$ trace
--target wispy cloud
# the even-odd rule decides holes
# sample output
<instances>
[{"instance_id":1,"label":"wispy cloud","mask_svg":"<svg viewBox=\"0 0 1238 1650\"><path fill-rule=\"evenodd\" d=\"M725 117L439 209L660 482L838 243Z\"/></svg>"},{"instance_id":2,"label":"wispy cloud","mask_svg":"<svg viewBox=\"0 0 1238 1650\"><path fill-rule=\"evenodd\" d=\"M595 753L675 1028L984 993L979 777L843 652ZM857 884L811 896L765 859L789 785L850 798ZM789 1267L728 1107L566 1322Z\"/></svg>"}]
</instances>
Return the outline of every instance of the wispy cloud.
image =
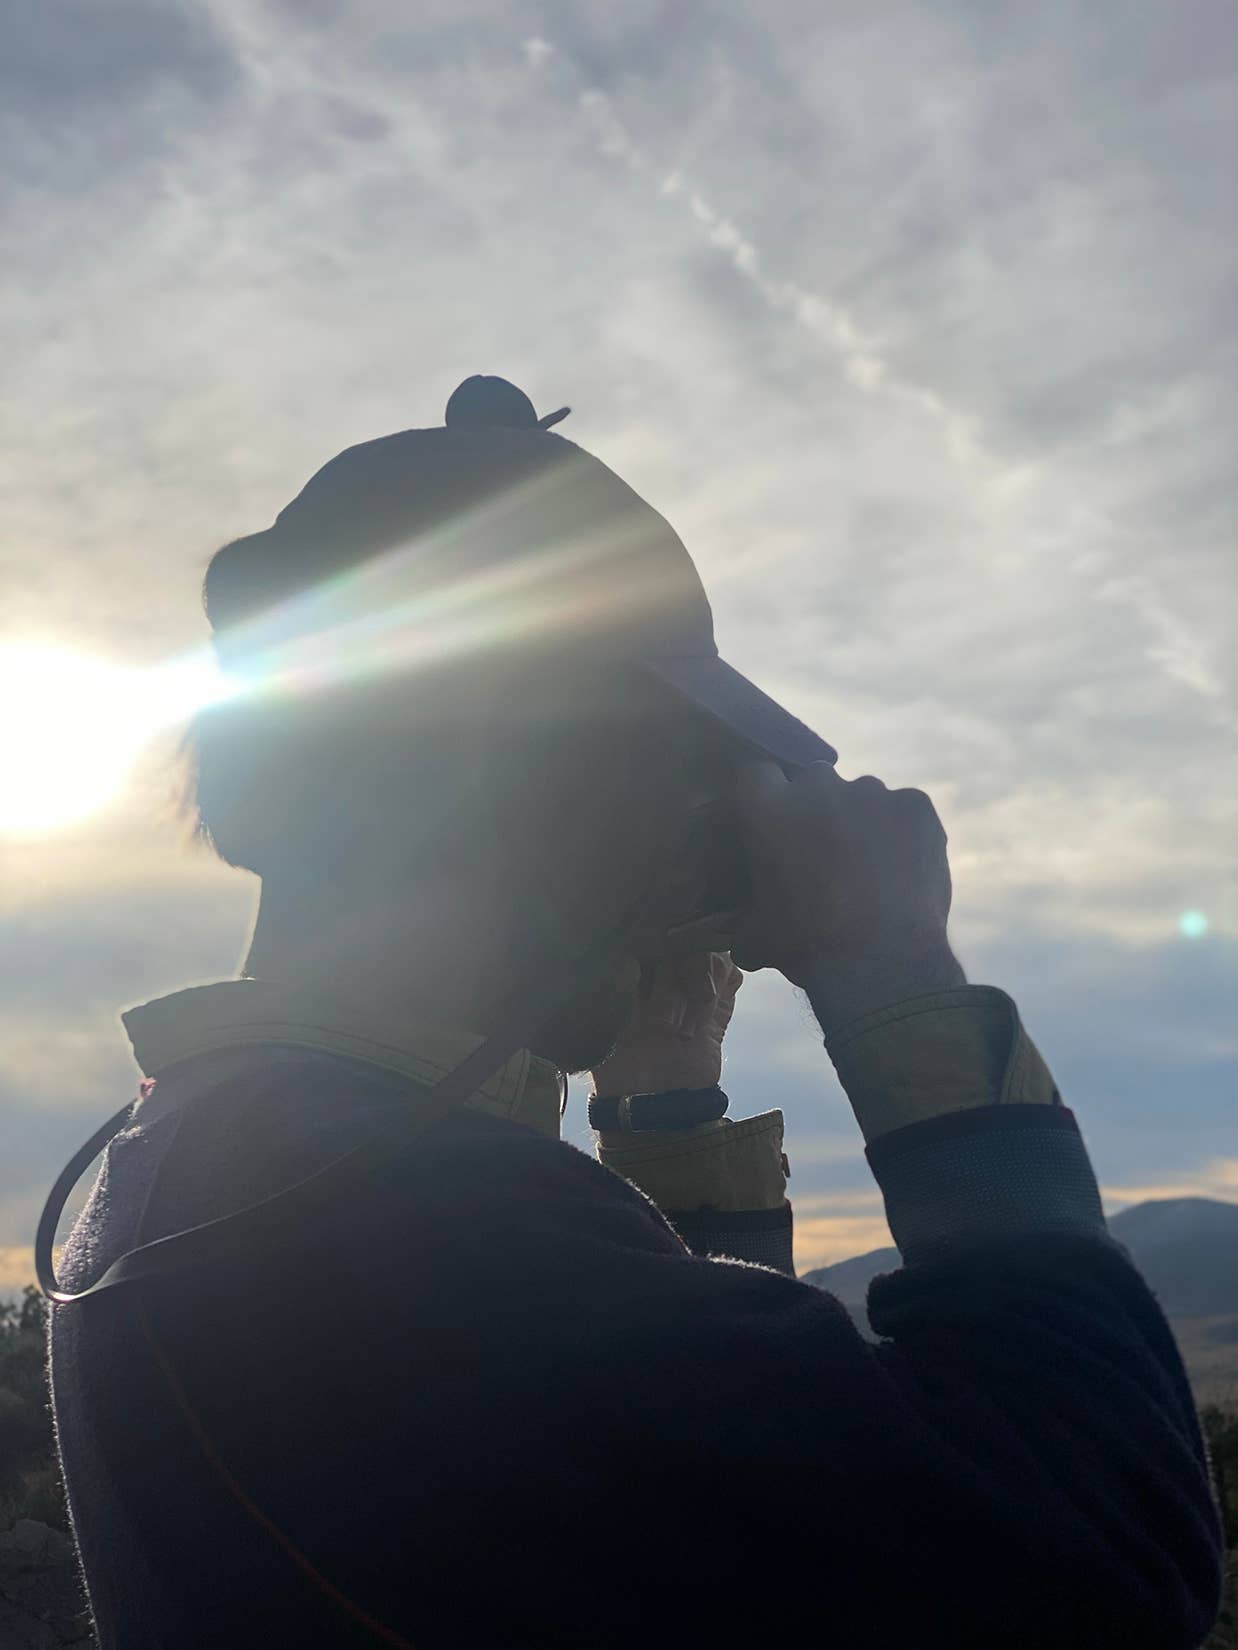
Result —
<instances>
[{"instance_id":1,"label":"wispy cloud","mask_svg":"<svg viewBox=\"0 0 1238 1650\"><path fill-rule=\"evenodd\" d=\"M786 317L839 361L846 381L856 391L885 400L932 428L972 507L983 509L991 526L1006 538L1050 535L1083 541L1097 599L1131 610L1145 629L1144 654L1149 663L1205 701L1203 713L1222 730L1238 731L1238 713L1200 635L1185 617L1175 614L1169 590L1155 586L1148 572L1128 571L1126 537L1115 515L1063 485L1065 479L1052 462L1004 461L989 448L975 416L950 403L938 389L903 375L877 339L865 336L852 313L831 298L768 271L770 262L743 230L678 169L661 173L627 131L610 98L599 89L587 86L578 92L579 104L604 154L647 179L662 198L681 202L710 245L724 255L773 312ZM1151 423L1164 421L1169 408L1141 416L1125 404L1100 438L1109 443L1146 432ZM525 44L531 68L543 73L565 61L550 43L538 38ZM1047 525L1041 511L1034 525L1018 513L1039 504L1051 512ZM569 60L566 73L580 79Z\"/></svg>"},{"instance_id":2,"label":"wispy cloud","mask_svg":"<svg viewBox=\"0 0 1238 1650\"><path fill-rule=\"evenodd\" d=\"M0 631L142 666L183 655L206 640L198 589L207 557L222 540L266 524L327 456L360 439L441 419L446 394L469 372L503 372L546 407L573 404L569 433L631 480L685 536L712 594L722 650L838 745L842 769L928 789L951 833L957 946L973 975L1011 988L1079 1115L1105 1187L1226 1187L1221 1131L1232 1117L1236 819L1233 292L1235 30L1222 0L1186 0L1131 27L1117 0L1091 6L824 8L799 0L691 14L679 6L544 8L435 0L412 23L388 0L323 5L69 1L27 11L0 61L9 249L0 279L8 352L0 461L6 503ZM0 1242L20 1242L32 1198L129 1074L112 1015L133 1000L235 968L254 900L252 881L184 852L170 813L166 749L151 747L115 805L71 834L0 846L6 973L4 1106L25 1140L0 1216ZM812 1202L872 1190L858 1135L803 1006L773 982L751 985L730 1036L733 1113L785 1106L805 1265L881 1242L879 1209ZM1178 928L1188 909L1208 923L1195 941Z\"/></svg>"}]
</instances>

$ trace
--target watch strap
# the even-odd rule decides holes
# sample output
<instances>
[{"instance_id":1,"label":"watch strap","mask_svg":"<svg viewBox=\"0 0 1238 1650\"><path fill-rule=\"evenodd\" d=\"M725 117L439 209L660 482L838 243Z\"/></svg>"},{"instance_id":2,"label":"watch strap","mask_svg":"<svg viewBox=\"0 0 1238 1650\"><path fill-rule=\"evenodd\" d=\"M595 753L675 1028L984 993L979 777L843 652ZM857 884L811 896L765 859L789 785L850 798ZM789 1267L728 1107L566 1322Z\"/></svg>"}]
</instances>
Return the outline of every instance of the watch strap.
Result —
<instances>
[{"instance_id":1,"label":"watch strap","mask_svg":"<svg viewBox=\"0 0 1238 1650\"><path fill-rule=\"evenodd\" d=\"M702 1089L683 1089L605 1099L591 1097L588 1102L588 1120L592 1128L603 1131L626 1132L687 1129L722 1118L726 1114L729 1098L718 1085Z\"/></svg>"}]
</instances>

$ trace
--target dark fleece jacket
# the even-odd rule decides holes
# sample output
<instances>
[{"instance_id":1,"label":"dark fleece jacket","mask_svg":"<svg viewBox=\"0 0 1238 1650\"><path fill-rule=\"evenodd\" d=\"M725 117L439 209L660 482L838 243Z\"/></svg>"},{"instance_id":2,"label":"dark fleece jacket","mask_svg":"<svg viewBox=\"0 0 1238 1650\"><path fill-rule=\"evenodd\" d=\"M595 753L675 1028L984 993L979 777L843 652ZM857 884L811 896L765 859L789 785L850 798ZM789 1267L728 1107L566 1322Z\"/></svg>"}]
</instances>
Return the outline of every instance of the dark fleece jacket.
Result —
<instances>
[{"instance_id":1,"label":"dark fleece jacket","mask_svg":"<svg viewBox=\"0 0 1238 1650\"><path fill-rule=\"evenodd\" d=\"M365 1193L322 1208L284 1242L178 1281L144 1282L53 1312L54 1404L74 1523L103 1650L228 1650L389 1645L458 1650L495 1646L742 1650L777 1642L887 1650L1195 1650L1217 1614L1221 1527L1193 1401L1166 1318L1124 1251L1107 1236L1073 1113L1043 1124L1044 1107L987 1107L930 1123L983 1187L989 1151L1005 1173L1057 1185L1078 1219L1037 1235L969 1238L873 1282L868 1313L881 1344L867 1345L833 1297L765 1266L692 1254L649 1198L581 1151L512 1122L459 1109L374 1176ZM407 1081L336 1055L245 1051L207 1102L129 1129L114 1142L61 1265L69 1287L85 1287L121 1249L254 1201L320 1166L401 1105ZM868 1153L889 1201L906 1128ZM907 1201L941 1194L909 1183L894 1193Z\"/></svg>"}]
</instances>

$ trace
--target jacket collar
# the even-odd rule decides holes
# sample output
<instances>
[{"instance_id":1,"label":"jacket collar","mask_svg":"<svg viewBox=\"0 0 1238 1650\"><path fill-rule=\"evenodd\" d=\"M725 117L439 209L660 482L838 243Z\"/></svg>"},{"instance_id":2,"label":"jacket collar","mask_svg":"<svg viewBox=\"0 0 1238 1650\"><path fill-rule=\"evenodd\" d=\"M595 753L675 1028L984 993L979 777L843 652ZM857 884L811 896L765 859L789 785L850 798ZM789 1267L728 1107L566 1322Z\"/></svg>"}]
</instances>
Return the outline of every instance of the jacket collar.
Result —
<instances>
[{"instance_id":1,"label":"jacket collar","mask_svg":"<svg viewBox=\"0 0 1238 1650\"><path fill-rule=\"evenodd\" d=\"M199 1054L249 1045L272 1044L322 1050L358 1059L429 1085L444 1077L483 1041L476 1034L438 1026L391 1024L373 1016L360 1005L319 998L268 980L236 979L189 988L130 1009L121 1016L139 1066L150 1079ZM556 1067L522 1049L462 1105L525 1124L550 1138L560 1139L561 1077Z\"/></svg>"}]
</instances>

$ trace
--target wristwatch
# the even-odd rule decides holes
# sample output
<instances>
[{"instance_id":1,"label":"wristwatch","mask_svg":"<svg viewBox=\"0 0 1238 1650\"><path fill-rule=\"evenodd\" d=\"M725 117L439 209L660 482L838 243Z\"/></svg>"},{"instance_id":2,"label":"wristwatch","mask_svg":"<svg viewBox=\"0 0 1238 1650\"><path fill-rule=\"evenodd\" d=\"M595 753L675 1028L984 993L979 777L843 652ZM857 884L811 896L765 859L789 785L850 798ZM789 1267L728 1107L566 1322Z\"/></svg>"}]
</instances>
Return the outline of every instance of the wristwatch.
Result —
<instances>
[{"instance_id":1,"label":"wristwatch","mask_svg":"<svg viewBox=\"0 0 1238 1650\"><path fill-rule=\"evenodd\" d=\"M626 1132L686 1129L724 1117L729 1103L728 1096L717 1085L702 1089L685 1089L633 1095L621 1098L600 1099L593 1095L588 1102L588 1122L593 1129Z\"/></svg>"}]
</instances>

